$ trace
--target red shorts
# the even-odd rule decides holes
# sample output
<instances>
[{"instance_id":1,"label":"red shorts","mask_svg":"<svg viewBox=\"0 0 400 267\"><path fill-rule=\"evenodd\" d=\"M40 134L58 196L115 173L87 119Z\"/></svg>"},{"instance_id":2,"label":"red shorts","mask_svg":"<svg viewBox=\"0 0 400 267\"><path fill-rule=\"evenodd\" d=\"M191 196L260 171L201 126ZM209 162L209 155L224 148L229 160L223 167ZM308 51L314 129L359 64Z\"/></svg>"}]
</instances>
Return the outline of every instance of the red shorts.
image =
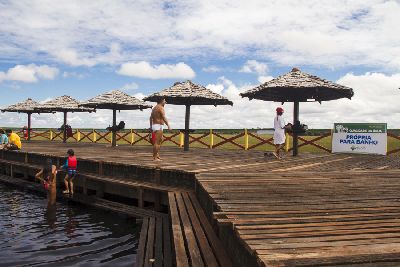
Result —
<instances>
[{"instance_id":1,"label":"red shorts","mask_svg":"<svg viewBox=\"0 0 400 267\"><path fill-rule=\"evenodd\" d=\"M156 135L155 132L152 132L151 135L151 143L154 144L155 144L156 139Z\"/></svg>"}]
</instances>

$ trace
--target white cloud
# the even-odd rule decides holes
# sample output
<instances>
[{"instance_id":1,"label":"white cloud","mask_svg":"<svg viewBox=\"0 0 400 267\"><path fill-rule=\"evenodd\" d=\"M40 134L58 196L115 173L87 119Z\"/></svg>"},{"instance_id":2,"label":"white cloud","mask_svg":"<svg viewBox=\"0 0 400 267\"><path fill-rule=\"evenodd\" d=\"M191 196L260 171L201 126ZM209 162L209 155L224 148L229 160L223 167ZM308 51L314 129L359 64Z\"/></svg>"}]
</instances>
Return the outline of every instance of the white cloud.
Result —
<instances>
[{"instance_id":1,"label":"white cloud","mask_svg":"<svg viewBox=\"0 0 400 267\"><path fill-rule=\"evenodd\" d=\"M264 83L273 79L275 77L269 76L260 76L259 75L258 80L260 83Z\"/></svg>"},{"instance_id":2,"label":"white cloud","mask_svg":"<svg viewBox=\"0 0 400 267\"><path fill-rule=\"evenodd\" d=\"M63 78L76 78L80 80L88 76L88 74L75 72L70 72L64 71L62 75Z\"/></svg>"},{"instance_id":3,"label":"white cloud","mask_svg":"<svg viewBox=\"0 0 400 267\"><path fill-rule=\"evenodd\" d=\"M38 102L42 104L49 101L55 99L52 97L48 97L43 100Z\"/></svg>"},{"instance_id":4,"label":"white cloud","mask_svg":"<svg viewBox=\"0 0 400 267\"><path fill-rule=\"evenodd\" d=\"M68 64L72 66L85 66L90 67L95 65L96 61L86 58L80 57L76 51L69 49L63 49L54 53L56 57L64 63Z\"/></svg>"},{"instance_id":5,"label":"white cloud","mask_svg":"<svg viewBox=\"0 0 400 267\"><path fill-rule=\"evenodd\" d=\"M184 63L180 62L175 65L167 64L155 65L151 66L148 62L142 61L137 63L131 62L122 64L120 68L117 72L118 74L128 76L143 78L152 79L169 79L173 78L182 79L190 79L195 77L195 73L191 67Z\"/></svg>"},{"instance_id":6,"label":"white cloud","mask_svg":"<svg viewBox=\"0 0 400 267\"><path fill-rule=\"evenodd\" d=\"M224 89L224 88L223 84L209 84L205 87L207 88L214 92L218 94L221 94Z\"/></svg>"},{"instance_id":7,"label":"white cloud","mask_svg":"<svg viewBox=\"0 0 400 267\"><path fill-rule=\"evenodd\" d=\"M136 90L140 87L139 86L137 83L133 82L126 84L122 86L119 88L118 89L118 90L125 91L131 91Z\"/></svg>"},{"instance_id":8,"label":"white cloud","mask_svg":"<svg viewBox=\"0 0 400 267\"><path fill-rule=\"evenodd\" d=\"M141 100L143 100L144 97L146 97L146 95L142 93L137 93L133 95L135 97Z\"/></svg>"},{"instance_id":9,"label":"white cloud","mask_svg":"<svg viewBox=\"0 0 400 267\"><path fill-rule=\"evenodd\" d=\"M31 64L27 65L17 65L9 69L5 72L0 72L0 82L5 80L14 81L18 81L28 83L34 83L41 79L52 80L58 75L59 71L57 68L46 65L41 65L39 66L35 64Z\"/></svg>"},{"instance_id":10,"label":"white cloud","mask_svg":"<svg viewBox=\"0 0 400 267\"><path fill-rule=\"evenodd\" d=\"M324 66L330 68L340 68L344 66L365 66L395 72L400 70L400 5L399 1L374 0L356 1L339 0L335 1L291 1L287 0L277 1L254 0L248 1L215 0L193 1L175 1L173 5L166 5L164 1L151 0L147 1L84 1L74 0L53 2L49 0L37 1L20 0L2 2L0 6L1 10L0 23L2 27L0 41L0 54L3 60L14 61L23 60L55 60L75 66L92 66L99 63L114 64L121 64L125 62L152 61L160 61L164 59L199 58L257 57L257 59L267 61L271 64Z\"/></svg>"},{"instance_id":11,"label":"white cloud","mask_svg":"<svg viewBox=\"0 0 400 267\"><path fill-rule=\"evenodd\" d=\"M257 60L248 60L242 67L239 71L241 72L248 73L255 73L259 75L263 75L267 73L268 72L268 68L267 64L262 62L258 62Z\"/></svg>"},{"instance_id":12,"label":"white cloud","mask_svg":"<svg viewBox=\"0 0 400 267\"><path fill-rule=\"evenodd\" d=\"M207 72L213 73L222 71L223 70L219 67L211 65L211 66L206 67L202 68L202 71Z\"/></svg>"}]
</instances>

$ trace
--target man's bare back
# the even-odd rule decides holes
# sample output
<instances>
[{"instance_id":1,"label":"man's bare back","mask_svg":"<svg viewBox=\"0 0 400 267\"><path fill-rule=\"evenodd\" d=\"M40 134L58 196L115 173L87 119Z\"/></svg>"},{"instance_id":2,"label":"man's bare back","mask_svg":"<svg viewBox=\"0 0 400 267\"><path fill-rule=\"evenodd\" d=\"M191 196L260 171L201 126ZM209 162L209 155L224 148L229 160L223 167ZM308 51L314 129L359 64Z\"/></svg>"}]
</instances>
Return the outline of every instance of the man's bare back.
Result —
<instances>
[{"instance_id":1,"label":"man's bare back","mask_svg":"<svg viewBox=\"0 0 400 267\"><path fill-rule=\"evenodd\" d=\"M151 113L151 116L152 124L159 124L163 125L165 124L164 119L163 119L165 115L165 111L163 106L159 104L157 104L153 109Z\"/></svg>"}]
</instances>

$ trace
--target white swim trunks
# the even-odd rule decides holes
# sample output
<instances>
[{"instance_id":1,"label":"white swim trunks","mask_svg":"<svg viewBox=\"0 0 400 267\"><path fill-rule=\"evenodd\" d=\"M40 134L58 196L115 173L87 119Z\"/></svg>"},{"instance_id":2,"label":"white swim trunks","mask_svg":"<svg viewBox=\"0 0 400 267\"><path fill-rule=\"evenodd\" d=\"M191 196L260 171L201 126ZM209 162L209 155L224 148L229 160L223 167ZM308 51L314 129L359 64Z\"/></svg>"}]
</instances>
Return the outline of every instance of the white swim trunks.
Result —
<instances>
[{"instance_id":1,"label":"white swim trunks","mask_svg":"<svg viewBox=\"0 0 400 267\"><path fill-rule=\"evenodd\" d=\"M164 127L164 125L158 124L153 124L152 126L152 130L153 132L158 131L163 131Z\"/></svg>"}]
</instances>

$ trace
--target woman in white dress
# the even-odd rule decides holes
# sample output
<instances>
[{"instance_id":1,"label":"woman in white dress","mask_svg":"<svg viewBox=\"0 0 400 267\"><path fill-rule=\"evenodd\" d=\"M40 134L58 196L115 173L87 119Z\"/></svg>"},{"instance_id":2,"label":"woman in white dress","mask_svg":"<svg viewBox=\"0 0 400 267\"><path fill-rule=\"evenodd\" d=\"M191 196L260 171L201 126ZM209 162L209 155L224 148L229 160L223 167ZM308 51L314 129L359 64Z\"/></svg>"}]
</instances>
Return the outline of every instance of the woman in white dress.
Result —
<instances>
[{"instance_id":1,"label":"woman in white dress","mask_svg":"<svg viewBox=\"0 0 400 267\"><path fill-rule=\"evenodd\" d=\"M274 134L273 138L275 147L275 152L273 153L276 158L281 159L280 152L280 151L283 147L285 143L286 136L285 135L285 130L286 126L285 121L283 117L284 110L280 107L279 106L276 110L277 115L276 116L274 120Z\"/></svg>"}]
</instances>

